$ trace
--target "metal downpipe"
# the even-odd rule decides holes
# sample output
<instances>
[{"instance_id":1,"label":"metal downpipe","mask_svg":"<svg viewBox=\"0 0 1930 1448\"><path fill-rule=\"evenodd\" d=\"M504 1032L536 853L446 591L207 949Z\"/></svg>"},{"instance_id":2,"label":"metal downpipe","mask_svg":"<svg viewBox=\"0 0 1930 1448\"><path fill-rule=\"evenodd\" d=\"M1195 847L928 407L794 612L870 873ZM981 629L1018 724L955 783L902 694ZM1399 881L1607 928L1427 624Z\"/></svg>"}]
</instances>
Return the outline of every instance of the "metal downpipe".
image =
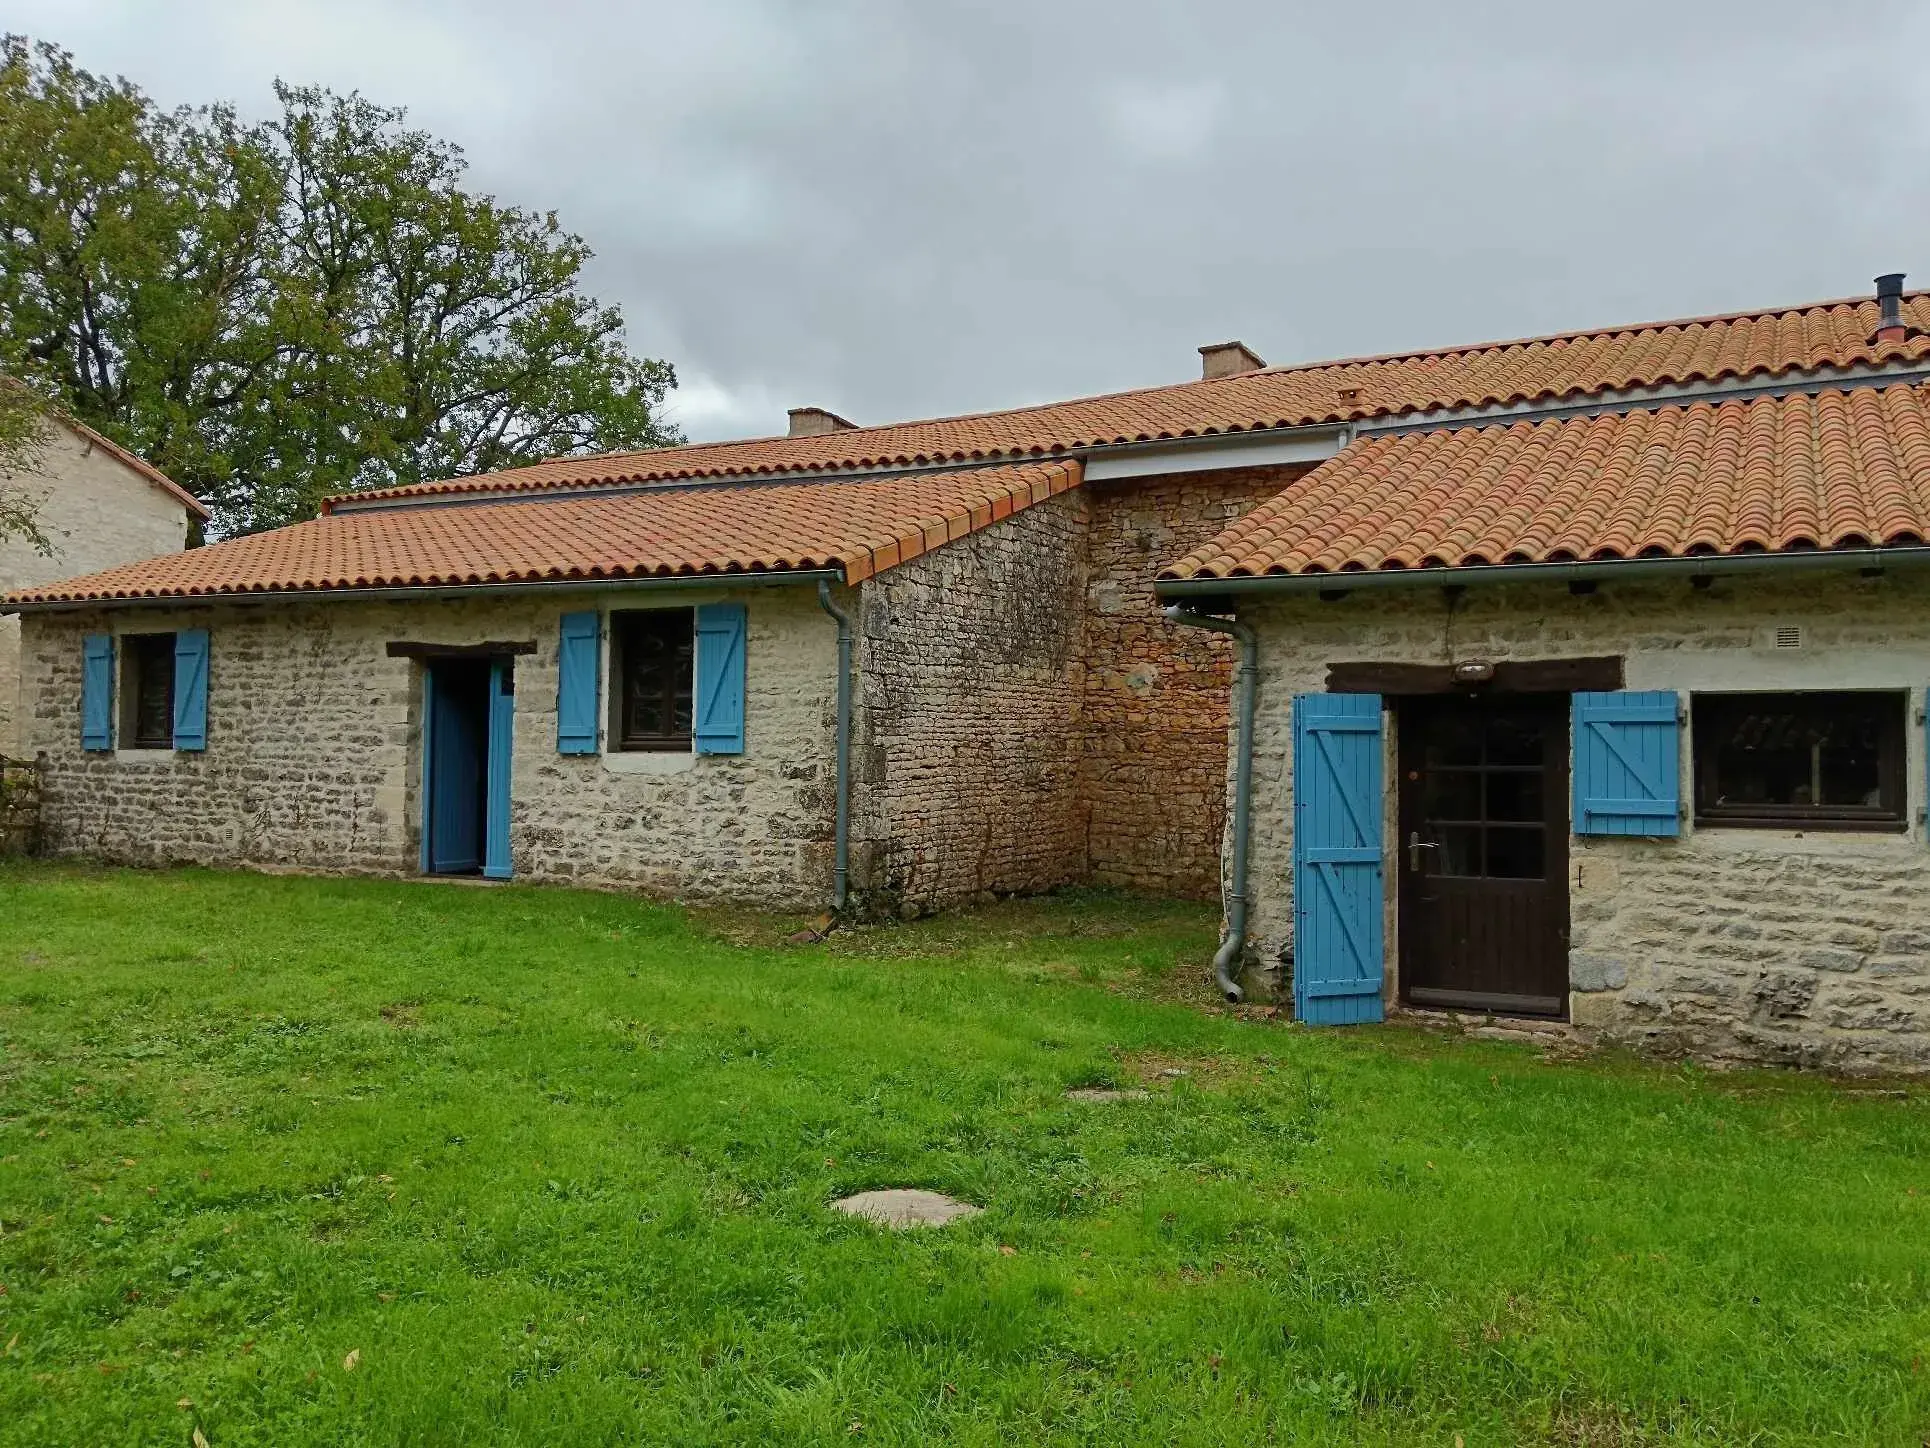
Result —
<instances>
[{"instance_id":1,"label":"metal downpipe","mask_svg":"<svg viewBox=\"0 0 1930 1448\"><path fill-rule=\"evenodd\" d=\"M837 623L838 668L836 714L836 808L833 912L842 912L846 905L849 875L850 747L852 691L853 620L832 600L829 579L818 580L818 599L821 606Z\"/></svg>"},{"instance_id":2,"label":"metal downpipe","mask_svg":"<svg viewBox=\"0 0 1930 1448\"><path fill-rule=\"evenodd\" d=\"M1253 628L1243 622L1209 616L1176 604L1167 606L1162 613L1171 622L1224 634L1236 640L1239 653L1235 677L1234 700L1235 729L1231 875L1225 895L1227 918L1226 932L1213 961L1214 978L1226 1001L1236 1005L1244 999L1244 991L1234 975L1245 948L1248 913L1248 839L1250 831L1253 741L1258 689L1258 638Z\"/></svg>"}]
</instances>

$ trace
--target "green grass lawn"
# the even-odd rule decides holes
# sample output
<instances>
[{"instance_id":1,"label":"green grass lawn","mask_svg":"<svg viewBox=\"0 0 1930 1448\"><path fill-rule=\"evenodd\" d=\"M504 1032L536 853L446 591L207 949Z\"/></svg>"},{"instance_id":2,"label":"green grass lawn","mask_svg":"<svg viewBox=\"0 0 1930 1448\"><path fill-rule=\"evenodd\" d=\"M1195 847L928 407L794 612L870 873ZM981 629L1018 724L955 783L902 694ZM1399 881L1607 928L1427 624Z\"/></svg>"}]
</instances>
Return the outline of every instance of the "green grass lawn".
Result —
<instances>
[{"instance_id":1,"label":"green grass lawn","mask_svg":"<svg viewBox=\"0 0 1930 1448\"><path fill-rule=\"evenodd\" d=\"M0 870L0 1441L33 1445L455 1443L1805 1443L1919 1444L1930 1429L1930 1089L1602 1061L1546 1062L1531 1049L1388 1028L1322 1033L1212 1013L1197 982L1213 941L1210 911L1093 894L785 946L786 922L677 911L607 894L32 866ZM889 1234L826 1210L844 1193L898 1184L940 1188L987 1209L944 1230ZM1105 1106L1064 1101L1068 1086L1143 1081L1152 1099Z\"/></svg>"}]
</instances>

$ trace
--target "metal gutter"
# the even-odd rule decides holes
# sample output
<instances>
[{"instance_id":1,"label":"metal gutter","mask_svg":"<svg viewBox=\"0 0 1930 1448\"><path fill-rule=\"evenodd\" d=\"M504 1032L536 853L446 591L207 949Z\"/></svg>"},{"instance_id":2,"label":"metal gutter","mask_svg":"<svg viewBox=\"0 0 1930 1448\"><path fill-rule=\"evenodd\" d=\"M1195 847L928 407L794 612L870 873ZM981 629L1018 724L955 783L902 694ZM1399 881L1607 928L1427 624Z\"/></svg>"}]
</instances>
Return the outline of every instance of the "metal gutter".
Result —
<instances>
[{"instance_id":1,"label":"metal gutter","mask_svg":"<svg viewBox=\"0 0 1930 1448\"><path fill-rule=\"evenodd\" d=\"M836 482L862 482L888 477L979 471L994 468L1044 464L1080 458L1080 452L1069 449L1062 452L880 468L712 475L606 484L591 483L522 490L478 490L388 499L339 498L324 516L407 511L456 506L484 506L761 487L777 487Z\"/></svg>"},{"instance_id":2,"label":"metal gutter","mask_svg":"<svg viewBox=\"0 0 1930 1448\"><path fill-rule=\"evenodd\" d=\"M1329 441L1337 442L1334 451L1351 439L1352 423L1326 422L1312 424L1225 429L1210 433L988 455L965 459L879 467L833 468L765 473L711 474L633 482L563 486L517 491L481 490L385 499L360 499L348 494L333 500L327 516L459 506L480 506L757 487L777 487L836 482L861 482L890 477L972 472L1011 467L1116 459L1129 464L1145 455L1167 452L1193 453L1223 449L1248 453L1270 446L1303 443L1312 448ZM1287 461L1315 460L1332 452L1310 453ZM1092 477L1151 475L1132 470ZM1183 462L1172 471L1205 470ZM1241 466L1231 460L1223 466Z\"/></svg>"},{"instance_id":3,"label":"metal gutter","mask_svg":"<svg viewBox=\"0 0 1930 1448\"><path fill-rule=\"evenodd\" d=\"M1930 380L1930 366L1880 368L1867 365L1857 368L1807 370L1756 383L1704 384L1599 391L1578 402L1444 410L1437 413L1361 420L1354 425L1357 437L1378 437L1572 419L1690 406L1703 401L1715 406L1725 402L1922 383Z\"/></svg>"},{"instance_id":4,"label":"metal gutter","mask_svg":"<svg viewBox=\"0 0 1930 1448\"><path fill-rule=\"evenodd\" d=\"M819 606L837 622L838 673L836 703L836 806L833 905L834 913L843 911L847 900L849 872L850 751L852 700L853 619L832 600L830 579L819 579L817 589Z\"/></svg>"},{"instance_id":5,"label":"metal gutter","mask_svg":"<svg viewBox=\"0 0 1930 1448\"><path fill-rule=\"evenodd\" d=\"M248 591L0 604L0 614L86 611L137 607L177 609L219 605L267 604L329 600L397 601L609 592L683 591L788 586L827 582L844 583L843 569L802 569L786 571L731 573L461 585Z\"/></svg>"},{"instance_id":6,"label":"metal gutter","mask_svg":"<svg viewBox=\"0 0 1930 1448\"><path fill-rule=\"evenodd\" d=\"M1734 573L1866 569L1930 566L1930 546L1900 546L1562 562L1392 569L1164 580L1154 586L1159 599L1179 599L1236 595L1332 593L1391 588L1537 582L1603 582L1633 578L1714 576Z\"/></svg>"},{"instance_id":7,"label":"metal gutter","mask_svg":"<svg viewBox=\"0 0 1930 1448\"><path fill-rule=\"evenodd\" d=\"M1225 934L1212 962L1215 980L1227 1002L1238 1005L1245 995L1234 974L1244 952L1248 918L1248 841L1250 830L1253 743L1258 683L1258 633L1245 622L1216 618L1175 604L1162 610L1168 621L1232 636L1240 649L1235 684L1234 795L1231 828L1233 834L1231 872L1226 891L1227 922Z\"/></svg>"}]
</instances>

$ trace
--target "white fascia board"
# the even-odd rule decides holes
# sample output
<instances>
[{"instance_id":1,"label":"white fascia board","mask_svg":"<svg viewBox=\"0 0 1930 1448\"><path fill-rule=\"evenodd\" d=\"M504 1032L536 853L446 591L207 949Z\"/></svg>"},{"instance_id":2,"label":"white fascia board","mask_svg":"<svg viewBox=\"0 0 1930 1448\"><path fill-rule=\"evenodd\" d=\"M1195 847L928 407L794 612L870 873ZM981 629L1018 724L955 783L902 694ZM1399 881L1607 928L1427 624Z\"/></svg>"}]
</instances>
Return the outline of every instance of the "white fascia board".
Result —
<instances>
[{"instance_id":1,"label":"white fascia board","mask_svg":"<svg viewBox=\"0 0 1930 1448\"><path fill-rule=\"evenodd\" d=\"M1145 444L1133 444L1095 449L1084 458L1084 475L1087 482L1191 472L1198 472L1318 462L1335 456L1351 439L1350 428L1326 426L1310 428L1271 429L1257 433L1237 433Z\"/></svg>"}]
</instances>

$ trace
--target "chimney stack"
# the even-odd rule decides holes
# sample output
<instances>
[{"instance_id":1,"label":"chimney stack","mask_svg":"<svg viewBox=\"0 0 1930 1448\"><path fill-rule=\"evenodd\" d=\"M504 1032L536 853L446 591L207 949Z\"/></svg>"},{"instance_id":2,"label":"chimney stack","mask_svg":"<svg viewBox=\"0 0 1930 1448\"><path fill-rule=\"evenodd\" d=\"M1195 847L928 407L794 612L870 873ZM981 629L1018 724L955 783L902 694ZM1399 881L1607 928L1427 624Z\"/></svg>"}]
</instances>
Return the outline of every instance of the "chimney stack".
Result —
<instances>
[{"instance_id":1,"label":"chimney stack","mask_svg":"<svg viewBox=\"0 0 1930 1448\"><path fill-rule=\"evenodd\" d=\"M1243 343L1236 340L1202 346L1198 349L1202 359L1202 380L1214 380L1260 370L1266 366L1265 360Z\"/></svg>"},{"instance_id":2,"label":"chimney stack","mask_svg":"<svg viewBox=\"0 0 1930 1448\"><path fill-rule=\"evenodd\" d=\"M1902 299L1905 273L1891 273L1878 276L1875 280L1880 317L1874 341L1887 344L1904 342L1909 330L1902 315Z\"/></svg>"},{"instance_id":3,"label":"chimney stack","mask_svg":"<svg viewBox=\"0 0 1930 1448\"><path fill-rule=\"evenodd\" d=\"M788 413L789 423L788 436L792 438L815 437L855 428L856 424L828 410L816 407L791 408Z\"/></svg>"}]
</instances>

